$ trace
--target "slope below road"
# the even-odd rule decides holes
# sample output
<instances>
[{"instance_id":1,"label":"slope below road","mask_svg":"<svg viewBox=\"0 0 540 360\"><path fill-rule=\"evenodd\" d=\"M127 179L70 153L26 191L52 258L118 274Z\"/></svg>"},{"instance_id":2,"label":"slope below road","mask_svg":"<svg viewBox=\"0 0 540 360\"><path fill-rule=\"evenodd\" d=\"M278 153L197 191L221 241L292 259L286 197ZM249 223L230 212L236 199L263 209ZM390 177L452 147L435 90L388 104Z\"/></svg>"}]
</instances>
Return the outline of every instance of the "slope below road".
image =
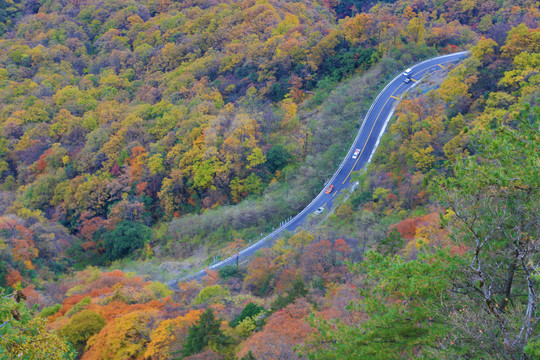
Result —
<instances>
[{"instance_id":1,"label":"slope below road","mask_svg":"<svg viewBox=\"0 0 540 360\"><path fill-rule=\"evenodd\" d=\"M400 100L402 94L414 86L428 73L443 69L450 64L462 60L469 52L461 52L437 57L419 63L411 67L412 71L410 83L403 82L405 78L401 73L390 81L373 102L349 151L327 185L333 185L334 189L329 194L325 193L326 187L297 215L267 236L241 251L237 254L210 266L209 269L218 269L224 266L234 264L238 261L243 263L258 250L268 246L284 231L293 232L303 225L309 215L320 207L324 207L326 212L332 208L336 196L350 188L352 172L361 170L370 160L373 153L377 148L380 138L384 132L387 124ZM197 273L183 279L200 279L206 272L202 270ZM168 282L169 286L175 286L178 280ZM360 150L357 157L353 159L353 155L356 149Z\"/></svg>"}]
</instances>

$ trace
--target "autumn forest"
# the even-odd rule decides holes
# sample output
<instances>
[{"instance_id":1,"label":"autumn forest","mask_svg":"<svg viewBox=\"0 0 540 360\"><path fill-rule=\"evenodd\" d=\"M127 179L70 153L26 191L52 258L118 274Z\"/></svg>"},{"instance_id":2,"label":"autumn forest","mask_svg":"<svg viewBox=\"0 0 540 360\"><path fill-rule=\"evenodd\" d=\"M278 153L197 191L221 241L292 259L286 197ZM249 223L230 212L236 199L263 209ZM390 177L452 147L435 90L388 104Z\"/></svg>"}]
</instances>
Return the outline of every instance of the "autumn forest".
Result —
<instances>
[{"instance_id":1,"label":"autumn forest","mask_svg":"<svg viewBox=\"0 0 540 360\"><path fill-rule=\"evenodd\" d=\"M161 360L502 359L540 360L540 55L539 2L527 0L0 0L0 360ZM387 83L405 69L422 60L466 50L466 58L428 74L402 97L369 165L351 175L358 186L346 195L336 196L331 213L308 217L303 228L283 234L244 262L211 270L207 267L238 252L302 210L321 191L347 153L372 102ZM191 276L206 268L203 278Z\"/></svg>"}]
</instances>

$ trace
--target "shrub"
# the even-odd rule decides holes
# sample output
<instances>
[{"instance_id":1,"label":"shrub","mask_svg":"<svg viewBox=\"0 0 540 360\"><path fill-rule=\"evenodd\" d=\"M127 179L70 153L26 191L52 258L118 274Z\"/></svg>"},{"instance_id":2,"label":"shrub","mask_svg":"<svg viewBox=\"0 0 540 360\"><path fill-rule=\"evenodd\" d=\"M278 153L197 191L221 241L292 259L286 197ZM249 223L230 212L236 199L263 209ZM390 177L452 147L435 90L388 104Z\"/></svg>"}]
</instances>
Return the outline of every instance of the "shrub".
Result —
<instances>
[{"instance_id":1,"label":"shrub","mask_svg":"<svg viewBox=\"0 0 540 360\"><path fill-rule=\"evenodd\" d=\"M245 274L243 269L235 266L230 265L228 266L224 266L223 268L219 269L219 277L222 279L228 279L232 277L239 277L243 278Z\"/></svg>"},{"instance_id":2,"label":"shrub","mask_svg":"<svg viewBox=\"0 0 540 360\"><path fill-rule=\"evenodd\" d=\"M146 287L154 293L155 297L159 299L171 296L175 293L164 284L159 282L152 282Z\"/></svg>"},{"instance_id":3,"label":"shrub","mask_svg":"<svg viewBox=\"0 0 540 360\"><path fill-rule=\"evenodd\" d=\"M50 306L43 309L40 314L41 317L46 318L55 314L61 309L62 305L60 304L57 304Z\"/></svg>"},{"instance_id":4,"label":"shrub","mask_svg":"<svg viewBox=\"0 0 540 360\"><path fill-rule=\"evenodd\" d=\"M221 301L224 297L229 295L229 290L219 285L212 285L214 286L209 286L202 289L193 302L195 304L211 303L215 303Z\"/></svg>"}]
</instances>

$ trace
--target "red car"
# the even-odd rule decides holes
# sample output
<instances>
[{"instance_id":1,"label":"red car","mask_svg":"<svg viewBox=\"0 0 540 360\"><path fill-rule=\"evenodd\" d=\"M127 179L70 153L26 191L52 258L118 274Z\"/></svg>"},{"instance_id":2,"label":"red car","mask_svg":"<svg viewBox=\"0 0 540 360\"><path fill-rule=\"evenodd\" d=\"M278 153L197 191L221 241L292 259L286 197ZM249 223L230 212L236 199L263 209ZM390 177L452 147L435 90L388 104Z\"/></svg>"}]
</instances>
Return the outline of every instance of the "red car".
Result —
<instances>
[{"instance_id":1,"label":"red car","mask_svg":"<svg viewBox=\"0 0 540 360\"><path fill-rule=\"evenodd\" d=\"M334 187L333 185L330 185L325 191L326 194L329 194L333 191Z\"/></svg>"}]
</instances>

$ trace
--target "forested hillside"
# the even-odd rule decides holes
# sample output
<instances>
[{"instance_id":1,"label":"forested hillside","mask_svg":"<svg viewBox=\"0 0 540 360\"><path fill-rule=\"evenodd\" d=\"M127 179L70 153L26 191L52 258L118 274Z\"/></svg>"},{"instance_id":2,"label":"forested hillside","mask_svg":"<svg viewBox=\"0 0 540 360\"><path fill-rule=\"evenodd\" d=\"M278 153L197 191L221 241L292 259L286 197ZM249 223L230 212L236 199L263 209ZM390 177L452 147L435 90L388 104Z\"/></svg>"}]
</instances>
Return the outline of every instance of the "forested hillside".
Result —
<instances>
[{"instance_id":1,"label":"forested hillside","mask_svg":"<svg viewBox=\"0 0 540 360\"><path fill-rule=\"evenodd\" d=\"M416 358L451 359L535 359L540 357L538 289L539 177L540 12L534 1L273 1L238 1L2 0L0 7L0 359L379 359ZM209 271L202 283L182 281L174 291L155 280L208 264L214 256L228 256L304 207L337 167L371 102L388 79L416 61L469 48L470 57L452 69L433 75L403 99L367 171L355 175L361 186L314 230L289 234L255 256L246 266Z\"/></svg>"}]
</instances>

